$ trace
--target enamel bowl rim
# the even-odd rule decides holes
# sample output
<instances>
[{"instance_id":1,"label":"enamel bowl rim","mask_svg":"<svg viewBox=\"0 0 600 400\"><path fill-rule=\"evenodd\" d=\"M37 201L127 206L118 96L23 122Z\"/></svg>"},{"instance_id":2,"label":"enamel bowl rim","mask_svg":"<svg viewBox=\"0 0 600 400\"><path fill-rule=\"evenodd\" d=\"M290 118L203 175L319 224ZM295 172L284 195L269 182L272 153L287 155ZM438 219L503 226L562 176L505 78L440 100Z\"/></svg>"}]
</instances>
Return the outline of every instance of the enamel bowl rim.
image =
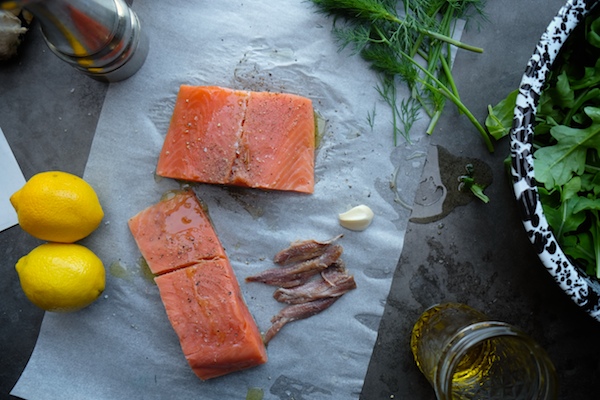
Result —
<instances>
[{"instance_id":1,"label":"enamel bowl rim","mask_svg":"<svg viewBox=\"0 0 600 400\"><path fill-rule=\"evenodd\" d=\"M527 65L520 84L515 106L513 123L510 136L511 175L514 193L521 212L523 226L543 265L564 292L593 318L600 321L600 281L590 276L573 264L563 252L549 226L542 209L534 177L532 148L533 136L533 124L541 90L546 78L562 46L570 34L587 15L596 3L596 0L569 0L561 8L543 33Z\"/></svg>"}]
</instances>

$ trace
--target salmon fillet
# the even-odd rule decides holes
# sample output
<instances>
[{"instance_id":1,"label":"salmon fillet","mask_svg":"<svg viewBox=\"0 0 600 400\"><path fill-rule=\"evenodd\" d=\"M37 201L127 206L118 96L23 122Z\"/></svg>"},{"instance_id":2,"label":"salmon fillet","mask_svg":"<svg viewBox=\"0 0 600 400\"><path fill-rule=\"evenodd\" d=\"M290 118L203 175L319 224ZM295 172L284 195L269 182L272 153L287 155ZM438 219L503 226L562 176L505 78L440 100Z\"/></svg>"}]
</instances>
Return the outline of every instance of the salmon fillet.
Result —
<instances>
[{"instance_id":1,"label":"salmon fillet","mask_svg":"<svg viewBox=\"0 0 600 400\"><path fill-rule=\"evenodd\" d=\"M267 361L266 351L259 331L243 300L242 295L233 271L227 258L203 261L194 265L158 276L155 280L157 284L169 319L179 338L184 355L196 375L204 380L224 375L232 372L262 364Z\"/></svg>"},{"instance_id":2,"label":"salmon fillet","mask_svg":"<svg viewBox=\"0 0 600 400\"><path fill-rule=\"evenodd\" d=\"M225 253L211 223L194 193L190 191L183 191L140 212L129 220L128 224L138 247L153 274L161 274L179 268L194 264L201 260L226 257Z\"/></svg>"},{"instance_id":3,"label":"salmon fillet","mask_svg":"<svg viewBox=\"0 0 600 400\"><path fill-rule=\"evenodd\" d=\"M197 87L182 85L178 94L167 134L160 154L156 171L158 175L171 178L208 183L222 184L229 182L232 166L236 157L237 148L242 132L242 125L249 93L216 87Z\"/></svg>"},{"instance_id":4,"label":"salmon fillet","mask_svg":"<svg viewBox=\"0 0 600 400\"><path fill-rule=\"evenodd\" d=\"M267 362L267 355L261 334L245 303L235 274L209 219L193 191L180 191L140 212L129 220L129 227L141 253L156 276L155 280L169 320L177 335L184 355L195 374L203 380L210 379Z\"/></svg>"},{"instance_id":5,"label":"salmon fillet","mask_svg":"<svg viewBox=\"0 0 600 400\"><path fill-rule=\"evenodd\" d=\"M291 94L234 90L215 86L196 86L182 85L179 90L170 124L159 158L156 171L159 176L206 183L232 185L265 189L314 193L315 122L311 99Z\"/></svg>"}]
</instances>

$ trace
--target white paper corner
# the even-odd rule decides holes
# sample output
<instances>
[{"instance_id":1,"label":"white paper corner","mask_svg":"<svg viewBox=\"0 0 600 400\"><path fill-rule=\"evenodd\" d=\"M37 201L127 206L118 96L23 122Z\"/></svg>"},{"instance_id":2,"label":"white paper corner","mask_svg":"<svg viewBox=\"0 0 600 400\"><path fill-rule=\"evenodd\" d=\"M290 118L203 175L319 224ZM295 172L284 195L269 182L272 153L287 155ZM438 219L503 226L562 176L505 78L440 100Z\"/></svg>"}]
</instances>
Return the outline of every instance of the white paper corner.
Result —
<instances>
[{"instance_id":1,"label":"white paper corner","mask_svg":"<svg viewBox=\"0 0 600 400\"><path fill-rule=\"evenodd\" d=\"M3 133L0 127L0 217L0 232L19 223L18 222L17 215L9 200L11 195L22 187L25 183L25 178Z\"/></svg>"}]
</instances>

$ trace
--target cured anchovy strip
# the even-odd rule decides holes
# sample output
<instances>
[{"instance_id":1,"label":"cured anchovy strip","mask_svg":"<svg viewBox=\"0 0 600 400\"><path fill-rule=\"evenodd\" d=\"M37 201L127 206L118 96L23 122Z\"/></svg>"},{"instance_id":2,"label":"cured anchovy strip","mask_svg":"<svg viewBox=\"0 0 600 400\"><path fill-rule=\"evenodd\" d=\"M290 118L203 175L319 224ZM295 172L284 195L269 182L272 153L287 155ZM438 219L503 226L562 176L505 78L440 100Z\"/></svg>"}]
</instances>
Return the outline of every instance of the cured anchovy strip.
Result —
<instances>
[{"instance_id":1,"label":"cured anchovy strip","mask_svg":"<svg viewBox=\"0 0 600 400\"><path fill-rule=\"evenodd\" d=\"M275 316L271 319L272 325L265 334L264 339L264 343L267 344L287 323L310 317L330 307L339 297L330 297L328 298L321 299L300 304L289 305L284 308Z\"/></svg>"},{"instance_id":2,"label":"cured anchovy strip","mask_svg":"<svg viewBox=\"0 0 600 400\"><path fill-rule=\"evenodd\" d=\"M287 288L299 285L305 282L311 277L324 270L338 260L344 250L341 245L331 245L326 248L325 252L318 257L284 267L271 268L263 271L256 275L247 277L245 281L252 282L261 282L270 285L278 286Z\"/></svg>"},{"instance_id":3,"label":"cured anchovy strip","mask_svg":"<svg viewBox=\"0 0 600 400\"><path fill-rule=\"evenodd\" d=\"M283 265L287 265L298 262L309 260L321 256L331 244L343 236L343 234L341 234L327 241L321 242L314 240L295 241L289 247L281 251L275 255L273 260L276 264Z\"/></svg>"},{"instance_id":4,"label":"cured anchovy strip","mask_svg":"<svg viewBox=\"0 0 600 400\"><path fill-rule=\"evenodd\" d=\"M263 337L265 345L289 322L310 317L328 308L343 295L357 287L354 277L347 272L345 264L341 258L343 247L333 243L344 235L339 235L325 242L313 240L297 241L275 255L273 260L278 267L265 270L253 276L247 277L245 281L254 282L261 282L269 285L278 286L273 295L278 302L289 304L271 319L271 325Z\"/></svg>"},{"instance_id":5,"label":"cured anchovy strip","mask_svg":"<svg viewBox=\"0 0 600 400\"><path fill-rule=\"evenodd\" d=\"M339 297L347 292L356 288L356 284L353 276L348 274L342 260L338 260L333 265L321 272L322 279L315 279L298 286L291 288L280 288L275 291L273 296L277 301L289 304L299 304L330 297Z\"/></svg>"}]
</instances>

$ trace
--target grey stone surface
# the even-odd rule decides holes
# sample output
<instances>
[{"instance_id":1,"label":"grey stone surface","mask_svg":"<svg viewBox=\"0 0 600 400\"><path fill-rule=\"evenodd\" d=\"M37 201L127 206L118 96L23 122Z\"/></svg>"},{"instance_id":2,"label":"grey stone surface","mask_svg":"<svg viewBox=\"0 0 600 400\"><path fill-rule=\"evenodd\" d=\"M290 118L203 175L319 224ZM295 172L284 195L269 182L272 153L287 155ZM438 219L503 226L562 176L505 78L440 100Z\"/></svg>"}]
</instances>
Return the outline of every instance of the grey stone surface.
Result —
<instances>
[{"instance_id":1,"label":"grey stone surface","mask_svg":"<svg viewBox=\"0 0 600 400\"><path fill-rule=\"evenodd\" d=\"M66 171L82 176L107 86L77 73L51 53L34 22L19 50L18 57L0 65L0 125L13 151L26 179L38 172L54 169ZM16 226L0 233L0 266L1 270L0 291L0 399L9 398L9 393L24 368L34 346L43 314L27 300L21 290L14 267L19 257L27 253L40 242L23 232Z\"/></svg>"},{"instance_id":2,"label":"grey stone surface","mask_svg":"<svg viewBox=\"0 0 600 400\"><path fill-rule=\"evenodd\" d=\"M509 154L508 140L497 141L495 153L489 154L468 121L450 105L432 138L432 144L442 146L454 157L475 158L489 166L493 175L493 183L484 192L492 199L488 205L475 201L454 208L444 218L424 224L409 223L404 249L398 264L361 399L435 399L432 389L414 364L409 346L410 329L422 311L435 303L446 301L464 302L484 312L494 319L506 321L522 328L546 349L557 368L561 399L577 400L598 398L596 383L600 376L600 345L596 339L600 333L600 324L583 312L559 289L538 259L523 230L511 187L502 163ZM473 25L463 36L463 41L485 48L485 53L478 55L459 51L454 67L455 76L462 99L481 122L485 120L487 104L494 105L518 86L527 61L546 26L563 4L562 0L511 1L487 1L486 11L490 20L478 31Z\"/></svg>"}]
</instances>

